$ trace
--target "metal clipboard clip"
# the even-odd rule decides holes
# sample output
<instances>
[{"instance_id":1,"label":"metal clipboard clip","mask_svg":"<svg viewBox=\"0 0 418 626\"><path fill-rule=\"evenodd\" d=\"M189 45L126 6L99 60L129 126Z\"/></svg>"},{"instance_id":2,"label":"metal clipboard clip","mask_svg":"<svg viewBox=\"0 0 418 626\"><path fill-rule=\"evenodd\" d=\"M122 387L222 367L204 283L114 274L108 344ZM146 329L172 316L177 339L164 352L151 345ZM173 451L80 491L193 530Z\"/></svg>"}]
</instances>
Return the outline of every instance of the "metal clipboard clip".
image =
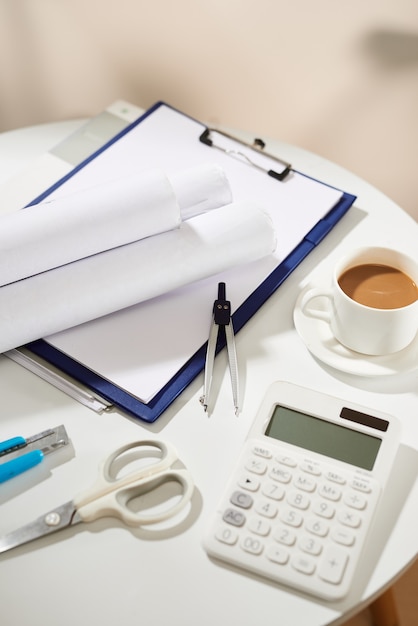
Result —
<instances>
[{"instance_id":1,"label":"metal clipboard clip","mask_svg":"<svg viewBox=\"0 0 418 626\"><path fill-rule=\"evenodd\" d=\"M231 306L230 301L226 300L226 294L225 283L222 282L218 284L218 298L214 301L212 322L211 324L207 348L204 378L204 383L203 394L200 398L200 402L206 411L208 410L214 363L219 333L222 328L225 333L232 389L235 414L238 415L239 409L238 369L234 334L231 315Z\"/></svg>"},{"instance_id":2,"label":"metal clipboard clip","mask_svg":"<svg viewBox=\"0 0 418 626\"><path fill-rule=\"evenodd\" d=\"M291 164L273 155L264 152L265 141L255 138L253 144L247 143L222 131L215 129L207 128L201 134L199 138L200 142L206 145L217 149L232 157L234 157L245 162L249 165L261 170L277 180L282 181L288 176L291 171ZM272 160L275 165L274 170L270 166Z\"/></svg>"}]
</instances>

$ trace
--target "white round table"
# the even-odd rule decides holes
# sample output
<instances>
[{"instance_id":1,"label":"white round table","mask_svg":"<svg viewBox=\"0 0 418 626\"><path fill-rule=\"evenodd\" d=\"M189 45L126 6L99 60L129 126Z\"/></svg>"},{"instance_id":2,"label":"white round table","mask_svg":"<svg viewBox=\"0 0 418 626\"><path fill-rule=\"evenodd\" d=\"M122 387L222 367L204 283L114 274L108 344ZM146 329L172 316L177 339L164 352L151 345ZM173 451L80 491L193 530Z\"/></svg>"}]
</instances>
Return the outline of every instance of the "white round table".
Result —
<instances>
[{"instance_id":1,"label":"white round table","mask_svg":"<svg viewBox=\"0 0 418 626\"><path fill-rule=\"evenodd\" d=\"M322 626L341 623L387 589L416 558L418 549L418 404L417 371L391 376L360 376L345 373L325 365L310 354L293 326L293 309L301 289L311 277L330 268L344 250L367 243L401 248L417 257L418 226L415 221L375 188L345 170L299 148L276 142L268 142L268 148L292 163L296 169L358 196L356 204L308 258L300 265L237 336L237 348L243 369L244 405L239 418L233 415L229 375L224 354L218 356L216 384L220 390L212 417L205 416L199 403L203 377L198 377L152 426L114 411L98 415L2 355L0 359L0 386L1 392L0 441L14 435L27 435L64 423L75 449L75 458L54 468L44 480L32 480L30 473L0 486L0 535L18 527L71 498L95 479L99 461L116 446L131 440L155 436L172 442L195 479L196 487L191 515L180 532L155 540L112 519L77 526L0 555L1 619L3 626L97 624L108 626L113 624L159 626L166 623L206 626L231 623L243 625ZM402 422L402 443L389 488L384 500L378 525L370 539L362 579L342 602L326 603L210 560L202 547L202 537L267 387L274 380L286 380L396 415ZM0 136L0 184L80 126L80 120L19 130Z\"/></svg>"}]
</instances>

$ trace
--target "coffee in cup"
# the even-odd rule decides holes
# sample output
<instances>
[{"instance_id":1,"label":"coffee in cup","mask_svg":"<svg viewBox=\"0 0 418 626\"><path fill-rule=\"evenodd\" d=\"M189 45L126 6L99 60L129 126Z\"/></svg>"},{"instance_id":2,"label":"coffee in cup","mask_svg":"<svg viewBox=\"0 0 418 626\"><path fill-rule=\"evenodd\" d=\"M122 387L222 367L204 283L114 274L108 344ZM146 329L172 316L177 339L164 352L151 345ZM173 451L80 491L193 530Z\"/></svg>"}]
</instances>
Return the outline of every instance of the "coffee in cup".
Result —
<instances>
[{"instance_id":1,"label":"coffee in cup","mask_svg":"<svg viewBox=\"0 0 418 626\"><path fill-rule=\"evenodd\" d=\"M407 306L418 300L418 287L414 280L400 269L375 263L368 263L349 267L338 279L339 286L350 298L363 305L380 309L392 309Z\"/></svg>"},{"instance_id":2,"label":"coffee in cup","mask_svg":"<svg viewBox=\"0 0 418 626\"><path fill-rule=\"evenodd\" d=\"M329 323L336 339L350 349L364 354L375 355L391 354L403 349L413 341L418 329L418 265L416 261L401 252L385 248L363 248L350 253L338 262L334 270L330 289L313 288L308 291L301 300L302 311L307 315L312 315ZM328 310L319 310L307 306L314 299L323 296L328 299Z\"/></svg>"}]
</instances>

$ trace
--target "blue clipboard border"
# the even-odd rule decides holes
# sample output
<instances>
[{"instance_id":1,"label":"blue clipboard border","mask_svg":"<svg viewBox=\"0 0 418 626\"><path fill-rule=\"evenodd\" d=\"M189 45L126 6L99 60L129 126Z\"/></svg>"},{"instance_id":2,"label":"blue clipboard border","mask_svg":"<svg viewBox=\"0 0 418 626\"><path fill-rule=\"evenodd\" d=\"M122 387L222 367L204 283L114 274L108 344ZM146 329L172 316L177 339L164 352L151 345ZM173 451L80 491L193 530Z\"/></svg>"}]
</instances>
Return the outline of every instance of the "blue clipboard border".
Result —
<instances>
[{"instance_id":1,"label":"blue clipboard border","mask_svg":"<svg viewBox=\"0 0 418 626\"><path fill-rule=\"evenodd\" d=\"M28 344L24 348L43 359L86 387L103 399L130 415L149 423L153 423L203 370L205 365L207 342L198 349L194 354L148 403L143 402L113 383L102 377L42 339ZM344 192L339 202L314 227L299 244L248 297L233 314L234 330L237 334L294 270L322 240L345 214L355 201L356 196ZM157 102L140 117L124 129L97 151L86 159L31 202L29 207L42 201L95 158L135 127L162 105L170 106L163 102ZM217 346L217 353L225 346L221 339Z\"/></svg>"}]
</instances>

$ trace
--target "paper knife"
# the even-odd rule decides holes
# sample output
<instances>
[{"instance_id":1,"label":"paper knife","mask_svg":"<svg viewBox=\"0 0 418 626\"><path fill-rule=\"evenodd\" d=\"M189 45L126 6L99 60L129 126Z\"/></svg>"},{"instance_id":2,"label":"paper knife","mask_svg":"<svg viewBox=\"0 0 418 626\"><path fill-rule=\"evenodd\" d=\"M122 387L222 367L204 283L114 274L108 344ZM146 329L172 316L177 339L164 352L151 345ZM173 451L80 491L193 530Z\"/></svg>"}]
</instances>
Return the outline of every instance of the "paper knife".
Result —
<instances>
[{"instance_id":1,"label":"paper knife","mask_svg":"<svg viewBox=\"0 0 418 626\"><path fill-rule=\"evenodd\" d=\"M50 453L68 444L69 440L65 427L61 425L51 429L49 429L26 438L20 436L9 439L0 443L0 459L5 458L5 462L0 462L0 484L34 467L43 461L44 457Z\"/></svg>"}]
</instances>

